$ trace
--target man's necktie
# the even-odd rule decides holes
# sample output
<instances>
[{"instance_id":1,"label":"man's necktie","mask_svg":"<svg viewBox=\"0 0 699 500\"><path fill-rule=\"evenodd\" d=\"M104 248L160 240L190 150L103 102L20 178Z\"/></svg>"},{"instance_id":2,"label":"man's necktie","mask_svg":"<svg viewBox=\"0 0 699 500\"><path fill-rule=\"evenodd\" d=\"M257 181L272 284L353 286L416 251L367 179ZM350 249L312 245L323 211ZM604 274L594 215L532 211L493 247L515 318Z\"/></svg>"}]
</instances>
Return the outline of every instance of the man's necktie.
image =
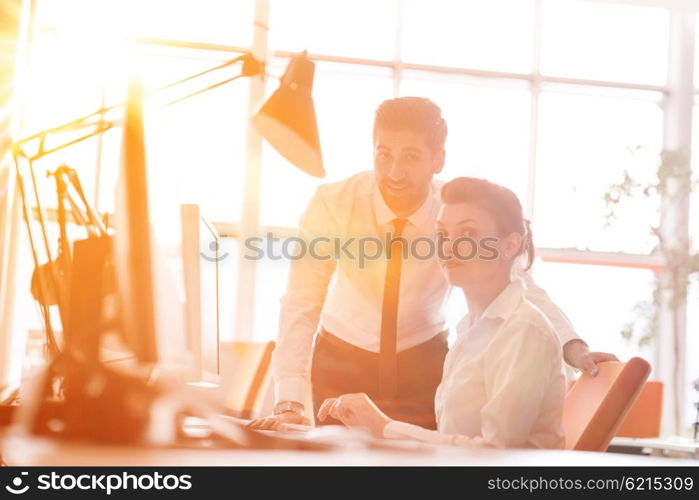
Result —
<instances>
[{"instance_id":1,"label":"man's necktie","mask_svg":"<svg viewBox=\"0 0 699 500\"><path fill-rule=\"evenodd\" d=\"M386 269L382 310L381 332L379 365L379 393L383 399L394 399L397 394L397 320L401 270L403 255L403 242L401 238L407 219L397 218L392 221L394 229L391 240Z\"/></svg>"}]
</instances>

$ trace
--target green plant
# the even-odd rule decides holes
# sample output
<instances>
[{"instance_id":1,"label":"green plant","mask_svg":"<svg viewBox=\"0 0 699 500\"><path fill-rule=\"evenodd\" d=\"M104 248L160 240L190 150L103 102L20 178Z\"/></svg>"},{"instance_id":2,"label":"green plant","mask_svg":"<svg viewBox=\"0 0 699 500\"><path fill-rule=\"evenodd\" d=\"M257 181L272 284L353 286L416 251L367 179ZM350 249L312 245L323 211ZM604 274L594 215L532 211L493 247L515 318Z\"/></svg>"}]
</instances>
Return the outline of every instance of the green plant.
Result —
<instances>
[{"instance_id":1,"label":"green plant","mask_svg":"<svg viewBox=\"0 0 699 500\"><path fill-rule=\"evenodd\" d=\"M655 276L656 285L651 300L638 303L634 309L634 318L622 328L621 335L630 341L637 336L639 346L648 345L659 328L662 316L664 325L668 325L668 333L674 346L675 366L680 366L678 346L683 345L682 335L684 322L682 305L686 302L691 279L699 278L699 253L692 253L687 230L690 196L697 185L696 181L692 182L689 155L683 151L662 151L659 156L656 174L650 182L640 182L625 170L622 182L612 185L605 197L608 225L614 222L617 207L627 198L636 196L655 197L659 211L660 225L651 225L650 230L657 243L651 253L661 256L662 268ZM673 419L675 429L681 429L681 406L684 383L681 372L676 369L670 384L674 411Z\"/></svg>"},{"instance_id":2,"label":"green plant","mask_svg":"<svg viewBox=\"0 0 699 500\"><path fill-rule=\"evenodd\" d=\"M639 346L648 345L658 328L660 310L664 304L674 312L685 302L691 278L699 278L699 253L692 253L689 239L684 235L673 231L671 222L668 229L653 224L649 228L657 243L651 253L660 256L664 266L662 275L656 275L656 284L652 299L640 302L633 308L634 316L622 329L621 336L629 341L636 338ZM616 217L616 210L626 199L639 196L656 199L659 208L665 207L659 218L662 221L667 212L686 213L682 206L688 203L692 190L696 188L698 182L691 179L691 169L688 153L681 151L664 151L659 154L657 171L651 181L640 181L625 169L621 182L611 185L604 197L607 210L606 217L608 226L614 224ZM634 153L644 149L640 146L630 150Z\"/></svg>"}]
</instances>

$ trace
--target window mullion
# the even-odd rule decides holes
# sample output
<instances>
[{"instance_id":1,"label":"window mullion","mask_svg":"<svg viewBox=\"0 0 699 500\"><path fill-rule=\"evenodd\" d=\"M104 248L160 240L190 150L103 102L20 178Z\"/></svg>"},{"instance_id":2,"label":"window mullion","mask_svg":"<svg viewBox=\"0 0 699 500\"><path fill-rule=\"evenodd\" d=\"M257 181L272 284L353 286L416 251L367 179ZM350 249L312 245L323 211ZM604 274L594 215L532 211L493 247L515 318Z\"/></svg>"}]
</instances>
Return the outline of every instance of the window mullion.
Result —
<instances>
[{"instance_id":1,"label":"window mullion","mask_svg":"<svg viewBox=\"0 0 699 500\"><path fill-rule=\"evenodd\" d=\"M663 434L679 434L684 432L684 403L688 385L686 378L686 300L683 293L673 289L684 284L674 283L671 265L659 277L662 288L658 331L656 335L656 377L665 383ZM692 117L694 96L693 69L694 63L695 13L677 10L671 12L668 69L668 86L670 90L664 102L664 123L663 150L686 155L686 162L690 160ZM666 246L682 251L688 249L689 223L689 195L676 195L686 188L671 180L667 184L667 193L661 201L660 233Z\"/></svg>"},{"instance_id":2,"label":"window mullion","mask_svg":"<svg viewBox=\"0 0 699 500\"><path fill-rule=\"evenodd\" d=\"M248 237L258 234L261 168L262 140L248 119L248 126L246 146L244 181L242 188L243 203L239 239L240 244ZM245 258L245 251L239 252L237 294L235 316L235 340L240 341L251 341L254 333L254 319L256 276L256 260ZM266 60L268 40L269 10L269 0L256 0L252 52L260 60ZM265 93L265 80L264 75L250 78L248 109L249 116L252 116Z\"/></svg>"}]
</instances>

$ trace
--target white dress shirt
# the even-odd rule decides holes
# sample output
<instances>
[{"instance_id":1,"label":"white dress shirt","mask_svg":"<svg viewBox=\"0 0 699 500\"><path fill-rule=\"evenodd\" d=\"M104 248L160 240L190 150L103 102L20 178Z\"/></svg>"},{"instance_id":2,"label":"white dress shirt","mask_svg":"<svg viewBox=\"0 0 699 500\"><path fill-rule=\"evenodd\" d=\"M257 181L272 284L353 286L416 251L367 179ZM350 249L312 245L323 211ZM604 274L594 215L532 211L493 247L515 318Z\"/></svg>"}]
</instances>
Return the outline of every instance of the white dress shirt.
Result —
<instances>
[{"instance_id":1,"label":"white dress shirt","mask_svg":"<svg viewBox=\"0 0 699 500\"><path fill-rule=\"evenodd\" d=\"M304 401L312 353L313 338L320 325L340 339L368 351L379 352L382 305L386 261L385 257L361 262L357 257L361 237L375 237L383 241L392 228L391 222L397 217L386 204L378 188L372 170L355 175L345 180L319 186L299 222L299 237L308 242L315 238L337 238L344 243L350 238L356 238L348 247L354 258L341 254L338 260L332 255L336 250L332 244L317 244L314 248L315 256L292 260L286 293L281 300L280 331L273 357L273 372L275 383L275 401ZM398 317L397 350L401 351L427 341L445 328L443 307L451 289L441 271L436 257L425 260L409 257L402 264ZM434 179L429 195L422 205L409 217L402 236L411 242L418 237L436 238L436 218L441 204L439 196L442 182ZM579 338L565 316L531 278L523 275L528 285L528 298L548 316L560 337L562 343ZM427 244L423 241L415 246L419 255L427 255ZM367 244L367 255L375 251L375 245Z\"/></svg>"},{"instance_id":2,"label":"white dress shirt","mask_svg":"<svg viewBox=\"0 0 699 500\"><path fill-rule=\"evenodd\" d=\"M457 340L446 357L442 380L435 397L438 431L432 431L410 424L393 421L384 428L384 436L391 438L411 438L429 442L470 447L483 446L501 448L562 448L565 443L561 420L565 391L561 345L553 326L543 313L525 298L526 286L523 280L515 279L496 298L474 323L468 315L457 326Z\"/></svg>"}]
</instances>

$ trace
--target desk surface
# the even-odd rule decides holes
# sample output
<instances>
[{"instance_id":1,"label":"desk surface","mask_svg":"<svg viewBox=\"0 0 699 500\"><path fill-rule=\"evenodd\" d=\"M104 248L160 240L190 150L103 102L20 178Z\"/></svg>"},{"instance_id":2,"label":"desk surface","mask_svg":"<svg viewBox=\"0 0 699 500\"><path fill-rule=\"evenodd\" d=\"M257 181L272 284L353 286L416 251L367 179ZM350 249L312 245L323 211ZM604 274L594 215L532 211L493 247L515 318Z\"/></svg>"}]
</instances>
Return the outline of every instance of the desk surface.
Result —
<instances>
[{"instance_id":1,"label":"desk surface","mask_svg":"<svg viewBox=\"0 0 699 500\"><path fill-rule=\"evenodd\" d=\"M638 438L618 437L612 438L611 446L618 446L638 448L647 448L698 454L699 452L699 442L695 441L691 439L678 436L670 436L672 437L644 438Z\"/></svg>"},{"instance_id":2,"label":"desk surface","mask_svg":"<svg viewBox=\"0 0 699 500\"><path fill-rule=\"evenodd\" d=\"M62 442L16 434L5 434L0 444L4 461L9 465L24 466L234 466L246 465L279 466L287 465L304 466L353 465L398 466L476 465L493 466L699 466L699 460L688 460L633 455L556 450L498 450L427 446L407 446L403 449L369 449L358 446L326 452L312 451L227 450L217 449L161 449L142 447L126 447L104 446Z\"/></svg>"}]
</instances>

